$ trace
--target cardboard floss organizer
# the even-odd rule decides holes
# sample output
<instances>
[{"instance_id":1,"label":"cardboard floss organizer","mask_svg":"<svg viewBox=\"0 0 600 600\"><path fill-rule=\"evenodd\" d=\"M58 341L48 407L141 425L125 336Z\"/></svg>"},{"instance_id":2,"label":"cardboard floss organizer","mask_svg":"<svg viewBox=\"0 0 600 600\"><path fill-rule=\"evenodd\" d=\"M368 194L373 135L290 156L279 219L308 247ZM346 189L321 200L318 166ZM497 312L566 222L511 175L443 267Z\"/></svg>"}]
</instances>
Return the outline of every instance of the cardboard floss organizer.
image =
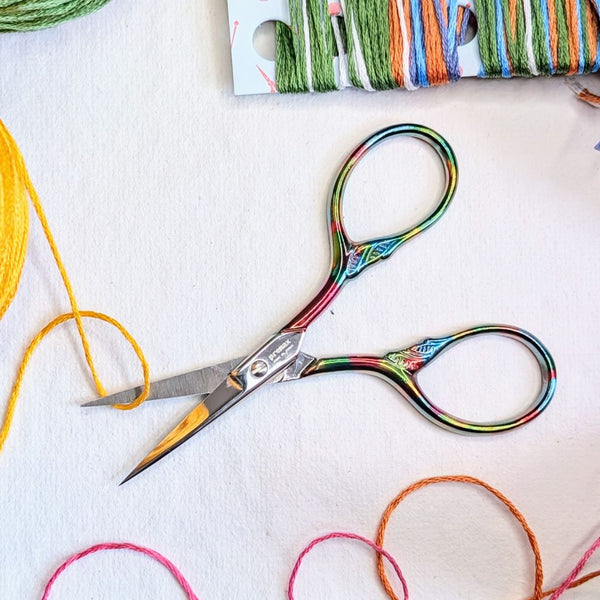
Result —
<instances>
[{"instance_id":1,"label":"cardboard floss organizer","mask_svg":"<svg viewBox=\"0 0 600 600\"><path fill-rule=\"evenodd\" d=\"M291 21L288 0L228 0L231 52L235 95L277 93L277 86L275 70L275 61L265 58L259 54L255 46L255 32L265 23L272 21L281 21L289 26ZM459 63L462 70L462 76L473 77L482 72L482 65L476 33L474 38L458 48ZM333 62L337 80L339 81L339 60L336 56ZM458 2L473 11L473 6L462 0ZM338 6L337 2L330 2L334 6Z\"/></svg>"}]
</instances>

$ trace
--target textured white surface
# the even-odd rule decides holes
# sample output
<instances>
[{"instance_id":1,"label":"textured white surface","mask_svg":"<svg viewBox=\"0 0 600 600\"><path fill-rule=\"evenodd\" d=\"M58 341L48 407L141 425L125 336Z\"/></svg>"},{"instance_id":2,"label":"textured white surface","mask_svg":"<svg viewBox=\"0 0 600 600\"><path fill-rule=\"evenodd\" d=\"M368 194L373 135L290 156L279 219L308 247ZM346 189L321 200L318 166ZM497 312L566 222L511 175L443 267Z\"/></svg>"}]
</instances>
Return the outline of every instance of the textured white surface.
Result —
<instances>
[{"instance_id":1,"label":"textured white surface","mask_svg":"<svg viewBox=\"0 0 600 600\"><path fill-rule=\"evenodd\" d=\"M600 261L600 154L592 150L600 135L600 115L577 101L560 80L463 82L450 87L407 93L343 93L296 97L233 97L226 6L219 0L115 0L93 16L39 33L0 36L1 115L22 148L83 308L100 310L121 319L142 344L155 376L164 376L245 353L299 309L324 278L329 254L325 215L327 192L337 167L350 149L370 132L393 122L422 122L446 136L459 156L460 182L454 204L440 223L346 289L308 335L306 350L319 355L386 352L428 335L440 335L482 322L507 322L527 328L545 341L557 360L560 387L546 414L525 429L489 439L460 437L431 426L382 382L360 374L329 376L264 389L147 473L120 489L116 484L190 406L184 402L150 404L132 413L79 409L79 402L95 397L71 326L56 332L42 344L27 372L14 427L0 461L0 598L25 600L41 597L43 583L63 558L93 543L123 539L151 546L177 562L202 599L282 599L295 555L311 537L338 528L373 536L383 507L398 491L423 476L463 472L484 478L515 500L539 536L549 584L557 583L598 532L600 483L597 342L600 335L598 265ZM400 560L415 598L525 598L532 590L532 566L522 535L500 507L477 492L449 486L414 495L392 522L386 545ZM387 144L363 163L351 184L346 208L350 230L358 237L401 225L431 204L442 180L434 159L417 141ZM535 385L534 367L513 344L494 339L464 345L431 367L422 380L431 397L459 411L490 414L527 397ZM12 307L0 323L1 396L5 399L26 344L49 319L68 307L39 226L34 223L22 284ZM52 597L66 599L184 598L168 575L146 558L115 554L86 559L61 579ZM383 598L369 551L341 541L316 550L299 576L297 598ZM113 390L138 382L140 371L131 352L112 329L90 322L94 352L106 384ZM598 583L569 594L574 600L597 598Z\"/></svg>"}]
</instances>

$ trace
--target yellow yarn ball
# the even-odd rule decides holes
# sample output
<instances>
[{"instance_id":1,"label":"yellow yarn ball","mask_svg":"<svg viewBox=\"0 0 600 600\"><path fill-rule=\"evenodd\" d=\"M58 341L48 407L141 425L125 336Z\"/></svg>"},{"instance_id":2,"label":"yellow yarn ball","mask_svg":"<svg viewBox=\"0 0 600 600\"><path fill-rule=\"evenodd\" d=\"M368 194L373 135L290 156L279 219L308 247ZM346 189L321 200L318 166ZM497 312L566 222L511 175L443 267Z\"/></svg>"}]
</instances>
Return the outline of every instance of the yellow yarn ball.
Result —
<instances>
[{"instance_id":1,"label":"yellow yarn ball","mask_svg":"<svg viewBox=\"0 0 600 600\"><path fill-rule=\"evenodd\" d=\"M20 279L25 259L29 227L29 214L26 190L20 172L21 155L12 138L0 120L0 319L3 316L16 293Z\"/></svg>"}]
</instances>

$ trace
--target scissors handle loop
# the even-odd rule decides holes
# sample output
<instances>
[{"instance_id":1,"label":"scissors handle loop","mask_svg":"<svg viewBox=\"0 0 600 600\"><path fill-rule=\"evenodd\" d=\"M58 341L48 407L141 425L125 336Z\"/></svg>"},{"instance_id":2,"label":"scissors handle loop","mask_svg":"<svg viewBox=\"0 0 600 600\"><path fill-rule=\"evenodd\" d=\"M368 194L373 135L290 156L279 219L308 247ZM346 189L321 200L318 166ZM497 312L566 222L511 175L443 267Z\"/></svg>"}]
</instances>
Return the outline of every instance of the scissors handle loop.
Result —
<instances>
[{"instance_id":1,"label":"scissors handle loop","mask_svg":"<svg viewBox=\"0 0 600 600\"><path fill-rule=\"evenodd\" d=\"M535 336L520 328L503 325L484 325L441 338L423 340L417 344L402 350L386 354L384 358L373 356L356 356L341 358L330 358L318 360L307 371L305 375L346 370L357 370L377 375L389 382L423 415L440 427L457 432L472 434L484 434L497 433L518 427L537 417L550 403L556 387L556 368L552 357L547 349ZM476 422L460 418L447 412L432 402L419 386L416 377L417 373L439 355L461 341L481 334L495 334L511 338L525 346L535 357L540 368L541 383L539 392L535 400L518 415L506 420L490 422Z\"/></svg>"},{"instance_id":2,"label":"scissors handle loop","mask_svg":"<svg viewBox=\"0 0 600 600\"><path fill-rule=\"evenodd\" d=\"M356 277L367 268L390 256L404 243L432 226L445 212L455 192L458 175L456 158L452 149L446 140L436 132L425 126L413 124L400 124L387 127L371 135L350 154L342 166L335 181L331 195L328 214L331 244L331 262L330 273L327 280L319 292L313 299L284 329L304 330L331 302L348 280ZM440 201L432 212L418 224L398 233L361 242L354 242L349 236L344 225L342 213L342 202L349 177L360 160L373 148L384 141L395 136L406 136L419 139L425 142L436 151L442 162L445 172L445 185Z\"/></svg>"}]
</instances>

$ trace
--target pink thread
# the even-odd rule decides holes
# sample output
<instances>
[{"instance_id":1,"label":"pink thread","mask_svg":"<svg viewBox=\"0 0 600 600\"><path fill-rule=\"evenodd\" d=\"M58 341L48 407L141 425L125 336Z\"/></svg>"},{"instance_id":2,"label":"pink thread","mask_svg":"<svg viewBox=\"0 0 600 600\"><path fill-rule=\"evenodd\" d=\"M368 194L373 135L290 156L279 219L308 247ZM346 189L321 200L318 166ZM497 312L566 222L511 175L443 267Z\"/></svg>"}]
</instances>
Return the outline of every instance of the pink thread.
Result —
<instances>
[{"instance_id":1,"label":"pink thread","mask_svg":"<svg viewBox=\"0 0 600 600\"><path fill-rule=\"evenodd\" d=\"M330 1L328 4L328 12L330 16L340 16L342 11L340 3L335 1Z\"/></svg>"},{"instance_id":2,"label":"pink thread","mask_svg":"<svg viewBox=\"0 0 600 600\"><path fill-rule=\"evenodd\" d=\"M289 600L294 600L293 590L295 581L300 567L305 557L314 547L323 542L331 539L340 538L355 540L359 541L369 546L388 560L401 583L405 600L408 600L409 596L406 581L397 562L386 550L379 546L369 539L353 533L341 532L333 532L317 538L310 542L302 551L299 555L290 576L287 595Z\"/></svg>"},{"instance_id":3,"label":"pink thread","mask_svg":"<svg viewBox=\"0 0 600 600\"><path fill-rule=\"evenodd\" d=\"M83 551L73 555L60 565L48 582L45 588L42 600L48 600L52 587L60 575L72 564L90 554L106 550L131 550L148 556L152 558L168 569L173 575L186 594L189 600L199 600L183 575L175 565L168 559L159 553L151 549L129 543L105 543L92 546Z\"/></svg>"},{"instance_id":4,"label":"pink thread","mask_svg":"<svg viewBox=\"0 0 600 600\"><path fill-rule=\"evenodd\" d=\"M570 586L579 574L589 559L600 546L600 536L595 541L585 553L562 584L556 590L552 595L549 600L557 600Z\"/></svg>"},{"instance_id":5,"label":"pink thread","mask_svg":"<svg viewBox=\"0 0 600 600\"><path fill-rule=\"evenodd\" d=\"M100 551L111 550L129 550L143 554L152 558L168 569L185 592L189 600L199 600L182 573L170 560L158 552L148 548L129 543L105 543L92 546L70 557L61 564L46 584L42 600L48 600L53 586L62 573L75 562L89 555ZM369 539L353 533L341 532L333 532L326 535L316 538L305 547L299 555L290 576L287 595L289 600L294 600L294 586L297 575L304 558L317 545L328 540L338 538L357 540L367 545L383 556L389 561L402 585L404 599L408 600L409 596L406 581L396 560L384 549ZM561 585L554 592L549 600L557 600L570 587L591 557L600 546L600 538L599 536L581 558Z\"/></svg>"}]
</instances>

